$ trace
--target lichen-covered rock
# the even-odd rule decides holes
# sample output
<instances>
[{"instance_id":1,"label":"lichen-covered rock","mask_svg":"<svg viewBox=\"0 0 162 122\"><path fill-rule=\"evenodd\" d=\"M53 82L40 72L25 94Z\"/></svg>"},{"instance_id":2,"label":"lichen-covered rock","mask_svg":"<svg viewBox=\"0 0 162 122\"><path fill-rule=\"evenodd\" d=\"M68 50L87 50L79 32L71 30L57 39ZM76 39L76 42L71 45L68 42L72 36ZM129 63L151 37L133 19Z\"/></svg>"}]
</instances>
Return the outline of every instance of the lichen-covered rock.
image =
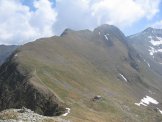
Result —
<instances>
[{"instance_id":1,"label":"lichen-covered rock","mask_svg":"<svg viewBox=\"0 0 162 122\"><path fill-rule=\"evenodd\" d=\"M21 109L11 109L5 110L0 113L0 122L71 122L68 120L66 120L59 117L49 117L37 114L38 113L35 113L29 109L28 109L24 107Z\"/></svg>"}]
</instances>

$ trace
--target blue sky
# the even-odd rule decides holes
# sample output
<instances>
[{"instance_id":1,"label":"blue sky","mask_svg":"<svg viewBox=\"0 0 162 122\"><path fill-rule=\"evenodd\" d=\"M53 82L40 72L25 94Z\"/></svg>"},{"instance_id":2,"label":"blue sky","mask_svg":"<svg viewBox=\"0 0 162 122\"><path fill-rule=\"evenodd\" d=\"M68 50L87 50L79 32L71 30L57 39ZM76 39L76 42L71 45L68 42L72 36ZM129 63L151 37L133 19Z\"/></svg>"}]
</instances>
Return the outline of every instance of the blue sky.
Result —
<instances>
[{"instance_id":1,"label":"blue sky","mask_svg":"<svg viewBox=\"0 0 162 122\"><path fill-rule=\"evenodd\" d=\"M34 0L21 0L22 4L29 6L31 11L35 11L36 10L34 6L33 5ZM49 1L53 3L53 7L55 7L56 1L55 0L51 0Z\"/></svg>"},{"instance_id":2,"label":"blue sky","mask_svg":"<svg viewBox=\"0 0 162 122\"><path fill-rule=\"evenodd\" d=\"M35 0L20 0L23 2L21 3L27 6L29 6L32 11L35 11L35 7L33 5L33 1Z\"/></svg>"},{"instance_id":3,"label":"blue sky","mask_svg":"<svg viewBox=\"0 0 162 122\"><path fill-rule=\"evenodd\" d=\"M29 42L42 37L48 37L61 34L65 28L70 28L76 30L84 29L88 29L92 30L96 27L102 24L112 24L118 27L123 31L125 35L129 35L134 34L141 31L150 26L157 28L162 28L162 0L102 0L44 0L0 0L0 44L23 44Z\"/></svg>"},{"instance_id":4,"label":"blue sky","mask_svg":"<svg viewBox=\"0 0 162 122\"><path fill-rule=\"evenodd\" d=\"M162 21L162 2L159 6L159 11L153 18L149 20L145 18L140 20L140 21L135 22L137 23L132 24L132 26L127 28L123 29L123 31L126 35L130 35L136 33L137 33L144 30L145 29L153 25L154 23ZM155 25L155 27L153 26L155 28L162 28L162 22L160 27L160 25Z\"/></svg>"}]
</instances>

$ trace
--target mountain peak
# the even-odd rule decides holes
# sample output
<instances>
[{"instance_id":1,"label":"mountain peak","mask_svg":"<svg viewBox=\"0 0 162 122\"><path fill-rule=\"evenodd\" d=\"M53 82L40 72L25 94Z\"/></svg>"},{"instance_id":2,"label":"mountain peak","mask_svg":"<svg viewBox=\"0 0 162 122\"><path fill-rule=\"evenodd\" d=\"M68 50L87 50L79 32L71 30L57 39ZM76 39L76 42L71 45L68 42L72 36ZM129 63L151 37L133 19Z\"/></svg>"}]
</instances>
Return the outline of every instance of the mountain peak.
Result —
<instances>
[{"instance_id":1,"label":"mountain peak","mask_svg":"<svg viewBox=\"0 0 162 122\"><path fill-rule=\"evenodd\" d=\"M119 29L113 25L105 24L101 25L99 27L95 28L94 32L95 30L102 31L107 31L117 29Z\"/></svg>"},{"instance_id":2,"label":"mountain peak","mask_svg":"<svg viewBox=\"0 0 162 122\"><path fill-rule=\"evenodd\" d=\"M149 32L155 29L151 27L149 27L144 30L146 32Z\"/></svg>"},{"instance_id":3,"label":"mountain peak","mask_svg":"<svg viewBox=\"0 0 162 122\"><path fill-rule=\"evenodd\" d=\"M152 28L154 27L149 27L142 32L146 33L153 34L157 35L162 34L162 29Z\"/></svg>"},{"instance_id":4,"label":"mountain peak","mask_svg":"<svg viewBox=\"0 0 162 122\"><path fill-rule=\"evenodd\" d=\"M75 31L69 28L66 28L61 35L62 36L72 32L73 32Z\"/></svg>"},{"instance_id":5,"label":"mountain peak","mask_svg":"<svg viewBox=\"0 0 162 122\"><path fill-rule=\"evenodd\" d=\"M103 35L108 35L106 34L111 35L112 35L116 37L122 39L120 40L125 40L125 36L120 29L113 25L104 24L94 29L94 33L99 33Z\"/></svg>"}]
</instances>

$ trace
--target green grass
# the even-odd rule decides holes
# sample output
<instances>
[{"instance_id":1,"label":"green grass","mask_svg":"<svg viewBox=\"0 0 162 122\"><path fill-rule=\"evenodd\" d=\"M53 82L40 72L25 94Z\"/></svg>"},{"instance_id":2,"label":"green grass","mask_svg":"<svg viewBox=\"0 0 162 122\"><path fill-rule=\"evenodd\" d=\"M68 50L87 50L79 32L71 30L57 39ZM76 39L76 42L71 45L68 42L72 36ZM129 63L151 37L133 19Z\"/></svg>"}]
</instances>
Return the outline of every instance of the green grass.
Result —
<instances>
[{"instance_id":1,"label":"green grass","mask_svg":"<svg viewBox=\"0 0 162 122\"><path fill-rule=\"evenodd\" d=\"M105 122L109 121L116 122L128 121L129 120L139 122L135 117L137 113L141 113L139 118L142 119L146 114L146 119L148 110L143 113L143 109L137 108L134 104L138 97L138 94L142 93L145 87L142 83L137 84L137 79L135 76L140 76L136 70L132 68L127 60L129 59L128 54L128 49L121 41L114 37L114 43L113 47L106 47L104 41L99 38L91 37L91 40L88 40L79 36L72 34L63 37L59 38L55 37L50 38L45 41L37 41L33 43L28 44L22 47L18 56L17 62L24 68L29 71L33 79L31 80L44 88L48 89L56 95L62 100L71 108L71 112L68 117L73 120L78 122L81 121L90 122L94 121L99 122ZM127 83L119 79L119 73L125 73L131 81L131 83ZM100 101L94 103L90 101L95 95L101 95L104 99ZM124 104L130 108L130 111L123 109ZM141 67L144 68L143 64ZM144 75L146 73L143 71Z\"/></svg>"}]
</instances>

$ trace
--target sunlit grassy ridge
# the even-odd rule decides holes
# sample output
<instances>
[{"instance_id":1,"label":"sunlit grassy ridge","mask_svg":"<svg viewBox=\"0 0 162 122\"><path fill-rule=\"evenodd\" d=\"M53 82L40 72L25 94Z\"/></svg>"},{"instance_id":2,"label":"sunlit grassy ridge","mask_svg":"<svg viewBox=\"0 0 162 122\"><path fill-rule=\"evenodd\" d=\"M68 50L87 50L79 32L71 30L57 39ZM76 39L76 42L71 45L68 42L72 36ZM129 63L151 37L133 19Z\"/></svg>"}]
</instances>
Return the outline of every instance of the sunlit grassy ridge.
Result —
<instances>
[{"instance_id":1,"label":"sunlit grassy ridge","mask_svg":"<svg viewBox=\"0 0 162 122\"><path fill-rule=\"evenodd\" d=\"M151 122L155 120L160 120L161 118L158 113L154 112L151 108L150 110L142 107L141 108L134 105L138 100L148 89L152 87L148 81L141 75L137 69L136 65L140 66L140 68L146 68L142 62L141 64L136 61L141 59L136 57L136 53L132 51L125 41L125 36L118 30L114 27L107 25L102 26L104 27L99 27L93 32L87 30L78 32L66 30L61 37L54 37L41 39L31 43L26 44L18 49L17 53L17 57L15 57L15 61L19 64L18 67L23 68L27 70L31 76L29 80L33 85L39 89L45 89L53 94L68 107L71 108L71 113L65 118L67 118L76 122L120 122L130 121L135 122ZM96 101L92 100L96 95L100 95L103 99ZM104 34L109 34L109 41L105 38ZM124 75L128 81L125 81L120 75L120 74ZM143 74L147 73L143 69ZM101 30L101 35L98 34ZM142 71L141 69L138 70Z\"/></svg>"}]
</instances>

